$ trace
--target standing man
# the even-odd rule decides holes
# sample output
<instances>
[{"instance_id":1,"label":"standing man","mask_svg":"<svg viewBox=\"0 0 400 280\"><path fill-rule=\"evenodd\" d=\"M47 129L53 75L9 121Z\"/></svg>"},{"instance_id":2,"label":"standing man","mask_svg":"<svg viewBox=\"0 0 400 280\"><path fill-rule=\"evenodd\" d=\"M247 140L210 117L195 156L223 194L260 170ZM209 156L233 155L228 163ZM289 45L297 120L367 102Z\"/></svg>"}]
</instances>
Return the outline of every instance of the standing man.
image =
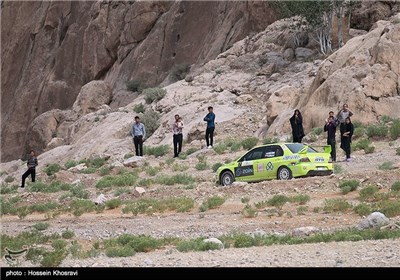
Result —
<instances>
[{"instance_id":1,"label":"standing man","mask_svg":"<svg viewBox=\"0 0 400 280\"><path fill-rule=\"evenodd\" d=\"M136 156L143 156L143 144L146 135L145 128L144 124L140 122L140 120L139 116L135 116L135 121L133 125L132 126L131 134L133 138L133 141L135 146L135 150Z\"/></svg>"},{"instance_id":2,"label":"standing man","mask_svg":"<svg viewBox=\"0 0 400 280\"><path fill-rule=\"evenodd\" d=\"M22 176L22 183L21 188L23 189L25 186L25 181L28 176L31 175L32 182L36 182L35 181L36 170L35 169L38 164L38 161L35 152L32 150L31 149L30 155L28 159L27 164L28 169Z\"/></svg>"},{"instance_id":3,"label":"standing man","mask_svg":"<svg viewBox=\"0 0 400 280\"><path fill-rule=\"evenodd\" d=\"M329 118L325 120L324 131L327 131L327 145L330 145L331 147L331 155L332 161L336 162L336 142L335 144L336 123L333 115L330 114Z\"/></svg>"},{"instance_id":4,"label":"standing man","mask_svg":"<svg viewBox=\"0 0 400 280\"><path fill-rule=\"evenodd\" d=\"M208 108L209 113L204 117L204 121L208 122L207 123L206 133L205 135L207 148L210 149L213 147L213 137L215 126L215 115L213 112L213 108L214 107L210 106Z\"/></svg>"},{"instance_id":5,"label":"standing man","mask_svg":"<svg viewBox=\"0 0 400 280\"><path fill-rule=\"evenodd\" d=\"M179 152L180 154L182 149L183 136L182 132L183 128L183 122L181 117L177 114L175 116L175 121L172 128L173 136L174 156L174 158L179 156Z\"/></svg>"}]
</instances>

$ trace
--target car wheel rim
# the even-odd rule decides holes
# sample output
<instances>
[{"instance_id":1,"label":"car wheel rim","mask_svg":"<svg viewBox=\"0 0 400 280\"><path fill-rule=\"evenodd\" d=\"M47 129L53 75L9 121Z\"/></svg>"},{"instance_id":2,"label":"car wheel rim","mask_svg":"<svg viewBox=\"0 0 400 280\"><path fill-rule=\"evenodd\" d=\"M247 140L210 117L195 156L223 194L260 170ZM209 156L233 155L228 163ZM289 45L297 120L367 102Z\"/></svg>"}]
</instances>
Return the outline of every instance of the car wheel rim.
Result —
<instances>
[{"instance_id":1,"label":"car wheel rim","mask_svg":"<svg viewBox=\"0 0 400 280\"><path fill-rule=\"evenodd\" d=\"M280 172L280 178L285 180L289 178L289 173L287 169L282 169Z\"/></svg>"},{"instance_id":2,"label":"car wheel rim","mask_svg":"<svg viewBox=\"0 0 400 280\"><path fill-rule=\"evenodd\" d=\"M226 175L228 176L224 176L223 181L225 186L226 185L230 185L231 184L231 180L230 176Z\"/></svg>"}]
</instances>

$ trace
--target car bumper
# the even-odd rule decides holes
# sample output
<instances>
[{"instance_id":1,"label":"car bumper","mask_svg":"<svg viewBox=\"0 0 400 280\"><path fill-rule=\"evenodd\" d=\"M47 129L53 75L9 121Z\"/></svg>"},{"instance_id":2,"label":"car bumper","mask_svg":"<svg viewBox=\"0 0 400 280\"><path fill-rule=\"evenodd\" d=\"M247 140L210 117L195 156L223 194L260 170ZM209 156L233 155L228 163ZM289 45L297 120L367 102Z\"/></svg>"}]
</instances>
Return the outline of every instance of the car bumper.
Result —
<instances>
[{"instance_id":1,"label":"car bumper","mask_svg":"<svg viewBox=\"0 0 400 280\"><path fill-rule=\"evenodd\" d=\"M293 177L310 176L324 176L329 175L333 173L333 164L329 163L331 164L320 165L312 164L302 164L296 165L291 167Z\"/></svg>"}]
</instances>

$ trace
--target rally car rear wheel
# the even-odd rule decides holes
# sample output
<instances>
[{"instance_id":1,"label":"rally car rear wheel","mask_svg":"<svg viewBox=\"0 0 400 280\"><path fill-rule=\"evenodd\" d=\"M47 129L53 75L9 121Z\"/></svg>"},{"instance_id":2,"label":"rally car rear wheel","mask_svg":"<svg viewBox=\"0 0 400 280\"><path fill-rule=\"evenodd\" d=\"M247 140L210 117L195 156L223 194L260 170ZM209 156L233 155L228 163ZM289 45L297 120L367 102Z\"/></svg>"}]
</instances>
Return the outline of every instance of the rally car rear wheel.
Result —
<instances>
[{"instance_id":1,"label":"rally car rear wheel","mask_svg":"<svg viewBox=\"0 0 400 280\"><path fill-rule=\"evenodd\" d=\"M221 185L226 186L231 185L234 181L234 177L231 171L226 171L222 173L221 178Z\"/></svg>"},{"instance_id":2,"label":"rally car rear wheel","mask_svg":"<svg viewBox=\"0 0 400 280\"><path fill-rule=\"evenodd\" d=\"M284 166L283 166L278 169L277 176L279 180L288 180L292 178L292 173L291 171L288 167Z\"/></svg>"}]
</instances>

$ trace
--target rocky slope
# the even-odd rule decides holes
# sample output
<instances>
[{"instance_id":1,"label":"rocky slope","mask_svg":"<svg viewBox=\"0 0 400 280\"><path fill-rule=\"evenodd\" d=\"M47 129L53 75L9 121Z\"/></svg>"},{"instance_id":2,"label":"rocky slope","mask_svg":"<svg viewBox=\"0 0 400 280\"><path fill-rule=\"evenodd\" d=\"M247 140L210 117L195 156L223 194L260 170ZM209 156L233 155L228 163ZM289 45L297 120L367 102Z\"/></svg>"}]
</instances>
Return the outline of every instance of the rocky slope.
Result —
<instances>
[{"instance_id":1,"label":"rocky slope","mask_svg":"<svg viewBox=\"0 0 400 280\"><path fill-rule=\"evenodd\" d=\"M21 157L27 150L34 147L40 149L45 147L35 147L31 141L35 139L31 131L31 122L39 115L53 109L70 109L83 85L93 80L105 80L117 98L121 89L125 89L125 81L134 80L145 82L148 86L155 85L163 81L174 65L185 64L201 64L214 58L251 32L258 32L277 19L267 2L243 2L161 1L157 2L139 1L3 1L1 9L2 56L1 103L1 162Z\"/></svg>"}]
</instances>

